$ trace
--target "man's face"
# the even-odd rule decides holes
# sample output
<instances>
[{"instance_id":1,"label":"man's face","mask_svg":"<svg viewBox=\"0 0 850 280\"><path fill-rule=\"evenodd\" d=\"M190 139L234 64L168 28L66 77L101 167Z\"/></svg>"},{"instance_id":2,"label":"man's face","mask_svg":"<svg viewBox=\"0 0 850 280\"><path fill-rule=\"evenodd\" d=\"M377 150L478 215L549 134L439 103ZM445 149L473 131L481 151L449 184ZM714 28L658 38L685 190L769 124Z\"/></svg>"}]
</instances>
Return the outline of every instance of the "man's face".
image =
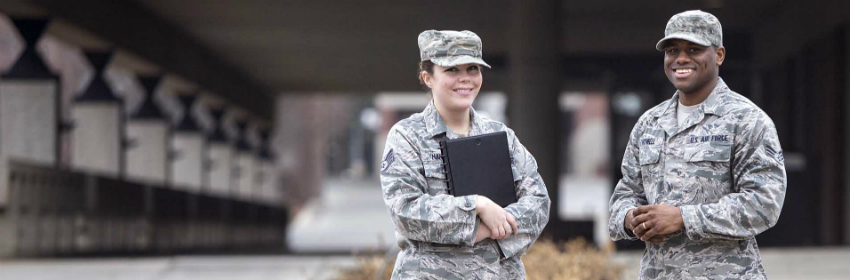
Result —
<instances>
[{"instance_id":1,"label":"man's face","mask_svg":"<svg viewBox=\"0 0 850 280\"><path fill-rule=\"evenodd\" d=\"M725 48L712 46L708 47L696 44L689 41L677 39L674 39L669 41L665 48L664 65L666 75L676 89L685 94L708 92L712 91L712 87L718 76L718 68L722 63L725 56Z\"/></svg>"}]
</instances>

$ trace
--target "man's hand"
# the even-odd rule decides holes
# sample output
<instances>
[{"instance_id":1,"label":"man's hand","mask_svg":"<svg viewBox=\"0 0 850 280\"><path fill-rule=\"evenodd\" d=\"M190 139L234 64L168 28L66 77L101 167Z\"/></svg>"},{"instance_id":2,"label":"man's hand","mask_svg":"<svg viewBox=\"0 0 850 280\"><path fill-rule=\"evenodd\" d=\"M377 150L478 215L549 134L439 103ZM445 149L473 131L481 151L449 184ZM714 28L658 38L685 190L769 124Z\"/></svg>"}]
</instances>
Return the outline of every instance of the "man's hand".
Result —
<instances>
[{"instance_id":1,"label":"man's hand","mask_svg":"<svg viewBox=\"0 0 850 280\"><path fill-rule=\"evenodd\" d=\"M493 202L487 197L479 195L477 201L476 212L481 219L482 223L490 229L492 239L499 240L506 238L512 233L517 232L517 227L516 222L513 216L505 211L503 208Z\"/></svg>"},{"instance_id":2,"label":"man's hand","mask_svg":"<svg viewBox=\"0 0 850 280\"><path fill-rule=\"evenodd\" d=\"M625 228L629 230L634 231L634 229L632 225L634 218L635 217L634 214L635 209L632 209L628 211L626 216L624 220L624 224Z\"/></svg>"},{"instance_id":3,"label":"man's hand","mask_svg":"<svg viewBox=\"0 0 850 280\"><path fill-rule=\"evenodd\" d=\"M630 225L634 234L643 241L647 241L654 242L659 237L664 237L665 235L673 233L684 228L684 224L679 207L670 206L663 203L656 205L642 206L633 210L634 217L631 221ZM629 219L627 214L627 220Z\"/></svg>"},{"instance_id":4,"label":"man's hand","mask_svg":"<svg viewBox=\"0 0 850 280\"><path fill-rule=\"evenodd\" d=\"M624 224L625 228L633 232L635 231L634 227L632 225L635 217L633 212L637 209L633 209L628 211L624 221ZM666 240L666 236L662 235L658 235L658 236L653 237L646 241L648 241L654 243L658 243L662 242ZM638 238L641 238L636 234L638 233L635 233Z\"/></svg>"}]
</instances>

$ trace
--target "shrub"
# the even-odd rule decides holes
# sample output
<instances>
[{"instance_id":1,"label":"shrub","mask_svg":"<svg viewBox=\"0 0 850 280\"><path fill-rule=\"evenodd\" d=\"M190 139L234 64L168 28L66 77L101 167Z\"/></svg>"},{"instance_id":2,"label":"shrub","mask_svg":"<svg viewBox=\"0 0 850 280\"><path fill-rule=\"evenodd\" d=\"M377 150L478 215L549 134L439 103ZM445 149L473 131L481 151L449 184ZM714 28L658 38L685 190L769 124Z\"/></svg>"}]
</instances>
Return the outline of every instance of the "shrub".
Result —
<instances>
[{"instance_id":1,"label":"shrub","mask_svg":"<svg viewBox=\"0 0 850 280\"><path fill-rule=\"evenodd\" d=\"M522 258L526 268L527 280L614 280L622 278L624 267L611 261L611 257L615 250L612 242L608 243L600 249L582 238L577 238L566 242L556 243L550 240L538 240L527 252ZM357 266L340 270L334 280L389 280L392 272L395 257L386 257L375 254L358 256Z\"/></svg>"}]
</instances>

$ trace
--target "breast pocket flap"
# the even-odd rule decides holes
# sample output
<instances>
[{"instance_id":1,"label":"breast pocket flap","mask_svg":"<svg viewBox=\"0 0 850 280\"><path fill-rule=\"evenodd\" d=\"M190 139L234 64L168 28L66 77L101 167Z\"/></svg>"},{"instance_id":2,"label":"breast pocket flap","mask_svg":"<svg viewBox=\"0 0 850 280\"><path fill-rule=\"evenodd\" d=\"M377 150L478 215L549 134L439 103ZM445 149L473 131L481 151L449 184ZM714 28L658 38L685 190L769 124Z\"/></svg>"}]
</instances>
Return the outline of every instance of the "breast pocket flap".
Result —
<instances>
[{"instance_id":1,"label":"breast pocket flap","mask_svg":"<svg viewBox=\"0 0 850 280\"><path fill-rule=\"evenodd\" d=\"M640 147L639 158L639 165L645 165L654 164L659 161L661 149L660 145L648 145Z\"/></svg>"},{"instance_id":2,"label":"breast pocket flap","mask_svg":"<svg viewBox=\"0 0 850 280\"><path fill-rule=\"evenodd\" d=\"M442 162L436 161L434 162L429 162L424 164L424 166L425 176L429 178L436 179L445 179L446 177L444 169Z\"/></svg>"}]
</instances>

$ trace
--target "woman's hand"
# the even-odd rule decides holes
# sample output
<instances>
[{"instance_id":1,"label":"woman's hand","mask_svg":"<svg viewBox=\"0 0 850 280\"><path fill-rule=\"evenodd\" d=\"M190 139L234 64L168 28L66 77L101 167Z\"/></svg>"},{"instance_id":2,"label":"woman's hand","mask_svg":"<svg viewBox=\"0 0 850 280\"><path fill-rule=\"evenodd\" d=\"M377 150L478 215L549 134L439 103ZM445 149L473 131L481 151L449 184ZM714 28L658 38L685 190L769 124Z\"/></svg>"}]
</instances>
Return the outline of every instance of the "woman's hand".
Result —
<instances>
[{"instance_id":1,"label":"woman's hand","mask_svg":"<svg viewBox=\"0 0 850 280\"><path fill-rule=\"evenodd\" d=\"M501 207L488 198L484 196L479 195L477 199L476 213L481 219L482 223L488 227L491 232L491 238L495 240L502 240L518 230L515 219L512 215L508 213Z\"/></svg>"},{"instance_id":2,"label":"woman's hand","mask_svg":"<svg viewBox=\"0 0 850 280\"><path fill-rule=\"evenodd\" d=\"M490 230L485 224L481 223L479 223L474 243L477 243L485 239L490 238L492 234Z\"/></svg>"}]
</instances>

